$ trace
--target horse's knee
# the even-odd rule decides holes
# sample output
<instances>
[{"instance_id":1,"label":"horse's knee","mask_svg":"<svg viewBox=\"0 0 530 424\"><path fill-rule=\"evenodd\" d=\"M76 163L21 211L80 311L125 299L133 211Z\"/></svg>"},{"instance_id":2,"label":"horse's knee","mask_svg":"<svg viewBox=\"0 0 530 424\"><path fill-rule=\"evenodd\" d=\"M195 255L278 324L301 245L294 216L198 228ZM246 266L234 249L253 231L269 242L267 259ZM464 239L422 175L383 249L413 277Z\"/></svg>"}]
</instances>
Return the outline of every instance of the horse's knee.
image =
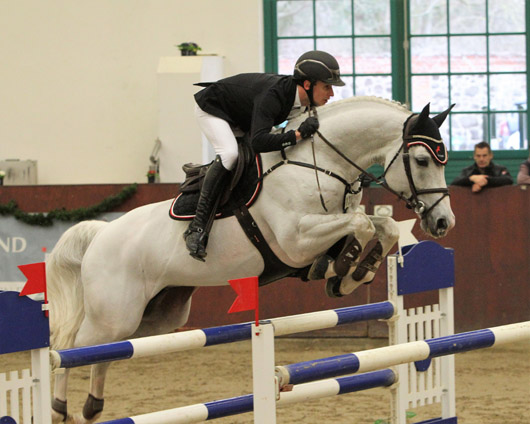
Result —
<instances>
[{"instance_id":1,"label":"horse's knee","mask_svg":"<svg viewBox=\"0 0 530 424\"><path fill-rule=\"evenodd\" d=\"M376 232L376 229L372 221L365 214L359 213L355 213L352 217L352 221L354 226L354 230L353 232L363 247L373 238Z\"/></svg>"}]
</instances>

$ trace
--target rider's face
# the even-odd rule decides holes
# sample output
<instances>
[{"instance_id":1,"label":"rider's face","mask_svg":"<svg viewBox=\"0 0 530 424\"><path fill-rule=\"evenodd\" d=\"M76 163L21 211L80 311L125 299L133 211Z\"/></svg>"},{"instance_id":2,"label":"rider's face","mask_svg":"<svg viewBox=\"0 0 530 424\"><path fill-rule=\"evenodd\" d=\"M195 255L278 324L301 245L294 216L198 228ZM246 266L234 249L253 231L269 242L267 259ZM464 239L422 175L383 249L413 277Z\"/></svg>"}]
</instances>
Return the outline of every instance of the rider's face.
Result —
<instances>
[{"instance_id":1,"label":"rider's face","mask_svg":"<svg viewBox=\"0 0 530 424\"><path fill-rule=\"evenodd\" d=\"M313 100L317 106L321 106L327 103L330 98L334 96L334 92L332 86L321 81L317 81L313 87ZM304 88L309 89L310 85L310 81L304 81Z\"/></svg>"}]
</instances>

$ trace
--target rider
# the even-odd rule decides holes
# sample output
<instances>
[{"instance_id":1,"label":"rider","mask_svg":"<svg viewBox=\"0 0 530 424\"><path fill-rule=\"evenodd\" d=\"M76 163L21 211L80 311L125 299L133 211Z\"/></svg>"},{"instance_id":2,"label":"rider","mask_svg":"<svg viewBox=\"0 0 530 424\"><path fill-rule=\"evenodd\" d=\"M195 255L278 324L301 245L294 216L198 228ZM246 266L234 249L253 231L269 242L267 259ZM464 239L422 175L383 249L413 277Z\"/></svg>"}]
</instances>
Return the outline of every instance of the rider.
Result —
<instances>
[{"instance_id":1,"label":"rider","mask_svg":"<svg viewBox=\"0 0 530 424\"><path fill-rule=\"evenodd\" d=\"M320 125L315 117L308 117L297 129L278 134L271 134L272 127L300 115L303 108L324 105L334 94L332 86L344 86L337 60L328 53L316 50L304 53L296 62L293 75L286 76L271 74L249 73L232 76L213 83L199 84L206 87L195 95L196 104L195 113L199 127L214 148L216 156L204 179L195 217L184 234L186 245L192 257L204 261L206 254L205 250L208 236L207 224L217 198L221 193L226 174L233 169L237 161L238 153L236 134L249 133L252 147L255 153L281 150L313 135Z\"/></svg>"}]
</instances>

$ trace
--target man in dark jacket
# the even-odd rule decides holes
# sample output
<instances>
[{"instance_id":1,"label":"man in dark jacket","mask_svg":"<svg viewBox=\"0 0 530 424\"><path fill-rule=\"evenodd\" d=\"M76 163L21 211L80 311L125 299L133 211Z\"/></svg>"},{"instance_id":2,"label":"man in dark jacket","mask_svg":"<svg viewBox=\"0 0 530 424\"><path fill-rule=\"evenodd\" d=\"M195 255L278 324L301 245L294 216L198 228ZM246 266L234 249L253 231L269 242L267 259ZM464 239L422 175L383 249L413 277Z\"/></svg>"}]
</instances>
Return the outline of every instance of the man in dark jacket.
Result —
<instances>
[{"instance_id":1,"label":"man in dark jacket","mask_svg":"<svg viewBox=\"0 0 530 424\"><path fill-rule=\"evenodd\" d=\"M493 153L487 142L481 142L475 145L474 152L474 157L475 163L472 165L463 169L461 173L452 183L452 185L467 186L471 186L472 192L477 193L487 187L495 187L512 184L513 180L509 172L506 167L492 163Z\"/></svg>"},{"instance_id":2,"label":"man in dark jacket","mask_svg":"<svg viewBox=\"0 0 530 424\"><path fill-rule=\"evenodd\" d=\"M252 147L256 153L281 150L313 135L319 127L318 120L312 116L307 118L297 129L278 134L270 134L273 127L297 116L303 112L302 108L324 105L334 95L333 86L343 86L338 63L334 57L324 51L311 51L304 54L297 60L293 75L280 75L252 73L238 75L220 80L214 83L198 84L206 87L195 95L196 105L195 113L200 129L214 148L217 156L208 171L203 183L195 217L184 234L186 245L192 257L204 262L208 233L207 223L217 199L221 193L227 173L235 166L238 155L236 135L249 134Z\"/></svg>"}]
</instances>

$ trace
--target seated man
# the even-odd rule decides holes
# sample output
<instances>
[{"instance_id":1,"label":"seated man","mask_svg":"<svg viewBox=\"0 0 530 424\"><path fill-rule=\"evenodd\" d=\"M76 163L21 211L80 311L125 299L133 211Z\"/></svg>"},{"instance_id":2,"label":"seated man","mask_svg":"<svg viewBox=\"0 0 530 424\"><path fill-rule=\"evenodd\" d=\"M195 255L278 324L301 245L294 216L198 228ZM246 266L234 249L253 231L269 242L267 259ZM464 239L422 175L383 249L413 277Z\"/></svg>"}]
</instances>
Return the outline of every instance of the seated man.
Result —
<instances>
[{"instance_id":1,"label":"seated man","mask_svg":"<svg viewBox=\"0 0 530 424\"><path fill-rule=\"evenodd\" d=\"M517 184L522 185L530 185L530 157L520 165L520 168L517 177Z\"/></svg>"},{"instance_id":2,"label":"seated man","mask_svg":"<svg viewBox=\"0 0 530 424\"><path fill-rule=\"evenodd\" d=\"M488 143L483 141L475 145L474 152L474 156L475 163L472 165L463 169L461 173L450 185L471 186L472 192L477 193L486 187L495 187L512 184L513 180L509 172L506 167L494 164L492 160L493 158L493 153Z\"/></svg>"}]
</instances>

